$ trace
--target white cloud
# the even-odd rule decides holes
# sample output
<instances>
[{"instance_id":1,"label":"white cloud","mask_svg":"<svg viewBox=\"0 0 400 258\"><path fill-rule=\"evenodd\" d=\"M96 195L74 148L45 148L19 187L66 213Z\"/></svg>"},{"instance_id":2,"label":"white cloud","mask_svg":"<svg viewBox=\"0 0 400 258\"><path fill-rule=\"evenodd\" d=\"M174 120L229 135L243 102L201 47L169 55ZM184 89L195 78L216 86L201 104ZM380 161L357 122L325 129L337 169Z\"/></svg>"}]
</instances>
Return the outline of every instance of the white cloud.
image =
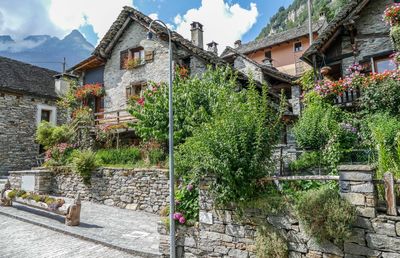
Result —
<instances>
[{"instance_id":1,"label":"white cloud","mask_svg":"<svg viewBox=\"0 0 400 258\"><path fill-rule=\"evenodd\" d=\"M151 19L155 20L159 19L158 14L156 13L152 13L148 15Z\"/></svg>"},{"instance_id":2,"label":"white cloud","mask_svg":"<svg viewBox=\"0 0 400 258\"><path fill-rule=\"evenodd\" d=\"M61 0L50 0L49 12L49 16L52 22L66 33L83 25L88 24L92 25L94 30L98 35L99 39L101 39L118 16L124 6L132 6L132 0L67 0L69 1Z\"/></svg>"},{"instance_id":3,"label":"white cloud","mask_svg":"<svg viewBox=\"0 0 400 258\"><path fill-rule=\"evenodd\" d=\"M243 8L238 4L229 4L224 2L224 0L202 0L201 6L197 9L190 9L183 15L178 14L175 18L174 21L176 25L176 31L190 40L190 24L194 21L200 22L203 26L204 34L204 44L210 43L213 40L219 44L219 52L223 51L226 46L231 45L237 40L241 38L256 22L258 15L257 7L255 3L250 3L250 9Z\"/></svg>"}]
</instances>

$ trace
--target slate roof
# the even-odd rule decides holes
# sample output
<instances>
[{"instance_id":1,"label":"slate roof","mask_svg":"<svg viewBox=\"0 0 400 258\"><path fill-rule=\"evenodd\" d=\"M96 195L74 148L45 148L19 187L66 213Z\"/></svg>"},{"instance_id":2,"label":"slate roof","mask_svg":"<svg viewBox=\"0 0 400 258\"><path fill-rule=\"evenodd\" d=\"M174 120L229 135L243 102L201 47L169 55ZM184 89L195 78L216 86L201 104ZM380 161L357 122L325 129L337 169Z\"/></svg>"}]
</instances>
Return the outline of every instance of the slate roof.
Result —
<instances>
[{"instance_id":1,"label":"slate roof","mask_svg":"<svg viewBox=\"0 0 400 258\"><path fill-rule=\"evenodd\" d=\"M362 7L366 5L370 0L351 0L334 18L328 25L320 34L319 36L309 48L305 52L302 57L302 59L310 63L312 63L310 56L319 52L324 45L328 42L341 27L344 24L353 16L358 14L362 9Z\"/></svg>"},{"instance_id":2,"label":"slate roof","mask_svg":"<svg viewBox=\"0 0 400 258\"><path fill-rule=\"evenodd\" d=\"M252 52L275 45L304 36L309 34L308 28L308 24L304 24L304 25L282 32L270 35L265 37L261 39L255 40L248 43L242 45L235 49L239 52L245 54ZM317 32L323 29L327 24L325 19L313 23L313 32ZM229 55L229 52L225 49L221 56L223 57Z\"/></svg>"},{"instance_id":3,"label":"slate roof","mask_svg":"<svg viewBox=\"0 0 400 258\"><path fill-rule=\"evenodd\" d=\"M27 94L51 98L57 98L55 90L55 82L54 77L58 72L47 69L35 66L15 60L3 57L0 57L0 90L9 91L23 94Z\"/></svg>"},{"instance_id":4,"label":"slate roof","mask_svg":"<svg viewBox=\"0 0 400 258\"><path fill-rule=\"evenodd\" d=\"M284 81L288 83L293 83L297 78L294 76L281 72L275 68L267 65L261 64L249 58L245 55L239 52L238 50L228 46L227 49L232 55L240 56L241 57L260 68L266 74L276 79Z\"/></svg>"}]
</instances>

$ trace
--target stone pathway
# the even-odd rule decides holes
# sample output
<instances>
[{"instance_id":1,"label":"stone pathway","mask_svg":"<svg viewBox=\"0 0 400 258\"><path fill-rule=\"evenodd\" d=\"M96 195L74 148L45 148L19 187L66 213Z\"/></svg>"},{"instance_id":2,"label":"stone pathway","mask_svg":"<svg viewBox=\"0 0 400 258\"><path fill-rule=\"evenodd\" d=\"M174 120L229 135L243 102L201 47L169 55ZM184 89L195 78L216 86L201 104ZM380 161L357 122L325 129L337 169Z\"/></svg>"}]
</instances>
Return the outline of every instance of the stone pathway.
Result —
<instances>
[{"instance_id":1,"label":"stone pathway","mask_svg":"<svg viewBox=\"0 0 400 258\"><path fill-rule=\"evenodd\" d=\"M38 226L1 215L0 216L0 257L5 258L80 258L101 258L105 257L110 258L120 258L139 257L98 244L79 239Z\"/></svg>"},{"instance_id":2,"label":"stone pathway","mask_svg":"<svg viewBox=\"0 0 400 258\"><path fill-rule=\"evenodd\" d=\"M157 231L158 216L150 213L128 210L82 201L81 225L77 227L69 227L64 224L64 217L14 203L14 207L0 207L0 214L51 229L55 231L73 236L99 244L110 247L119 249L141 257L160 257L158 248L159 246L159 235ZM3 230L0 230L0 238L5 238ZM36 234L35 232L31 232L27 229L27 234ZM49 248L55 246L49 241ZM108 256L99 256L103 258Z\"/></svg>"}]
</instances>

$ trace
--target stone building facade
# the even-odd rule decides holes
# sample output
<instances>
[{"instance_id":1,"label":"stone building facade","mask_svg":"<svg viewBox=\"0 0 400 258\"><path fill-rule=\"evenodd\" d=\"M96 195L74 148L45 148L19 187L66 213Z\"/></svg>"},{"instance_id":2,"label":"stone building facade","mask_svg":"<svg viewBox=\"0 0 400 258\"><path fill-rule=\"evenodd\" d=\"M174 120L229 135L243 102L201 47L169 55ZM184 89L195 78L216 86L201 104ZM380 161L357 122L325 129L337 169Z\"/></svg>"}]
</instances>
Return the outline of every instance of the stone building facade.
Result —
<instances>
[{"instance_id":1,"label":"stone building facade","mask_svg":"<svg viewBox=\"0 0 400 258\"><path fill-rule=\"evenodd\" d=\"M5 175L10 171L15 170L27 169L37 165L36 160L39 153L39 146L35 141L35 133L37 126L42 120L46 120L54 124L61 124L65 122L67 118L66 112L57 106L57 95L55 87L55 78L56 72L34 66L6 58L0 58L0 164L0 176Z\"/></svg>"},{"instance_id":2,"label":"stone building facade","mask_svg":"<svg viewBox=\"0 0 400 258\"><path fill-rule=\"evenodd\" d=\"M301 58L318 69L324 66L329 66L331 69L330 76L336 79L347 74L346 68L355 63L360 63L364 68L366 72L382 72L385 70L395 69L395 66L391 63L390 56L393 52L393 47L389 33L390 27L382 19L385 8L397 1L390 0L378 0L374 1L357 0L355 1L350 1L332 21L308 50L304 54Z\"/></svg>"}]
</instances>

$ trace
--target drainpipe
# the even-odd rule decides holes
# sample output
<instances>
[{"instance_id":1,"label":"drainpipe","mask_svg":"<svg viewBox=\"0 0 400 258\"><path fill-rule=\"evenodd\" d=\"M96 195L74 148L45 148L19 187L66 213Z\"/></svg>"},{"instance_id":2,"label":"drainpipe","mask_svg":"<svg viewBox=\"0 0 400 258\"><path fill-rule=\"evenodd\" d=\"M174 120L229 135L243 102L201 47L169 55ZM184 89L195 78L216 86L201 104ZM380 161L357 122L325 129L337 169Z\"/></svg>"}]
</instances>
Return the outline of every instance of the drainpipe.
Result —
<instances>
[{"instance_id":1,"label":"drainpipe","mask_svg":"<svg viewBox=\"0 0 400 258\"><path fill-rule=\"evenodd\" d=\"M308 8L308 22L309 32L309 36L310 46L312 45L313 41L312 23L312 17L311 4L311 0L308 0L307 6Z\"/></svg>"}]
</instances>

